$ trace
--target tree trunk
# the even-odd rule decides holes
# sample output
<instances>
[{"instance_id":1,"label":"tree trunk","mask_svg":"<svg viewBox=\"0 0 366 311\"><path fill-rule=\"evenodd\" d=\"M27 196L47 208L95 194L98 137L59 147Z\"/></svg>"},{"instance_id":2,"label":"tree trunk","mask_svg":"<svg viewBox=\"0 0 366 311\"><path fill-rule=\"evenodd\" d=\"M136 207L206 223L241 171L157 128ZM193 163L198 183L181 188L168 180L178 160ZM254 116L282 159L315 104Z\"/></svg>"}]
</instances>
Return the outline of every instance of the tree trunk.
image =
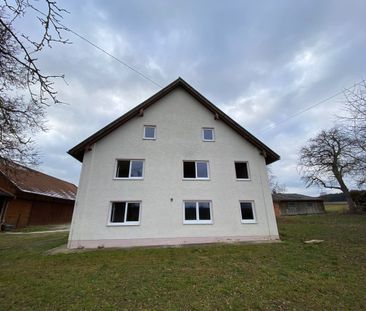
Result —
<instances>
[{"instance_id":1,"label":"tree trunk","mask_svg":"<svg viewBox=\"0 0 366 311\"><path fill-rule=\"evenodd\" d=\"M344 182L342 177L340 173L336 171L337 172L333 171L334 174L340 186L341 190L345 196L349 209L350 213L355 213L357 212L357 208L351 196L350 192L348 188Z\"/></svg>"}]
</instances>

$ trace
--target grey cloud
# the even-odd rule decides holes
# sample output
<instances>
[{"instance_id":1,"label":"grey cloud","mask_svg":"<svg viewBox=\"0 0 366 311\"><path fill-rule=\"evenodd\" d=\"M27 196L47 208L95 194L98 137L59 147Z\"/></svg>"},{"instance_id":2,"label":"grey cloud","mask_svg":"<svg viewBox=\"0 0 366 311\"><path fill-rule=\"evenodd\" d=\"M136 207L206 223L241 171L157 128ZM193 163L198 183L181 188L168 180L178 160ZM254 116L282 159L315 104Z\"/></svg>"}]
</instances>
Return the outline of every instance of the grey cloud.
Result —
<instances>
[{"instance_id":1,"label":"grey cloud","mask_svg":"<svg viewBox=\"0 0 366 311\"><path fill-rule=\"evenodd\" d=\"M292 189L308 193L318 193L317 189L304 190L296 169L296 161L299 148L312 135L322 128L332 126L333 122L332 115L340 110L341 98L323 104L312 110L267 131L261 131L267 126L281 121L294 113L339 91L364 77L366 66L364 59L366 44L365 22L363 14L366 4L362 1L295 1L283 1L270 2L214 1L90 1L86 2L65 1L61 4L72 13L65 17L65 23L119 58L136 67L164 86L180 75L236 120L281 154L282 160L274 165L274 173ZM65 154L66 150L159 90L155 86L79 39L70 34L73 44L69 46L56 46L45 54L42 64L47 72L65 73L68 84L57 83L61 99L71 104L49 110L51 132L38 135L36 139L43 154L43 169L77 183L80 166L77 161Z\"/></svg>"}]
</instances>

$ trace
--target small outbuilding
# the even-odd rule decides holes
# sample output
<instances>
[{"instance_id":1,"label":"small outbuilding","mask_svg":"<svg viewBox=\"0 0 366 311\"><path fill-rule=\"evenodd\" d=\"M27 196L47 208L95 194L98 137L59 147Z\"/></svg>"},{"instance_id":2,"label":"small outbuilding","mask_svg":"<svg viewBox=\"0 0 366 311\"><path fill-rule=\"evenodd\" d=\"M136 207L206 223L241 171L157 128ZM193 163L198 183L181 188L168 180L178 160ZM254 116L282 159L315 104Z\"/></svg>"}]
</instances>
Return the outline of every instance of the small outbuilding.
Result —
<instances>
[{"instance_id":1,"label":"small outbuilding","mask_svg":"<svg viewBox=\"0 0 366 311\"><path fill-rule=\"evenodd\" d=\"M294 193L278 193L276 194L272 194L272 197L276 216L300 215L313 214L318 214L325 213L324 203L322 199Z\"/></svg>"},{"instance_id":2,"label":"small outbuilding","mask_svg":"<svg viewBox=\"0 0 366 311\"><path fill-rule=\"evenodd\" d=\"M77 188L74 184L70 183L18 164L12 163L5 165L0 165L0 225L6 224L11 225L17 228L33 225L62 224L71 222Z\"/></svg>"}]
</instances>

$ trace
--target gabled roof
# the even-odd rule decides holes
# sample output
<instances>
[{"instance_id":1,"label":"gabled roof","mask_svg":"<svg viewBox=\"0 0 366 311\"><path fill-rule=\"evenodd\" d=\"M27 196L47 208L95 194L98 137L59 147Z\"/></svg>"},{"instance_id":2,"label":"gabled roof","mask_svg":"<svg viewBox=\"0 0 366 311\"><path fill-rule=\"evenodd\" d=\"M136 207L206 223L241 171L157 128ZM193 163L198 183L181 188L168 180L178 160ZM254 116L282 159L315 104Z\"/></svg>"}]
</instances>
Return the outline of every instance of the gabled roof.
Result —
<instances>
[{"instance_id":1,"label":"gabled roof","mask_svg":"<svg viewBox=\"0 0 366 311\"><path fill-rule=\"evenodd\" d=\"M191 86L180 77L174 81L152 96L140 104L112 122L86 139L68 151L68 153L78 160L82 162L84 153L90 146L110 133L134 117L144 112L148 108L160 99L175 89L181 87L191 95L199 102L212 112L215 118L222 121L232 128L240 135L260 150L265 157L267 165L280 159L280 156L246 130L222 111Z\"/></svg>"},{"instance_id":2,"label":"gabled roof","mask_svg":"<svg viewBox=\"0 0 366 311\"><path fill-rule=\"evenodd\" d=\"M45 174L43 173L12 162L4 165L1 161L0 164L0 173L16 187L18 193L22 193L38 195L54 198L68 200L75 200L77 188L74 184L65 181Z\"/></svg>"},{"instance_id":3,"label":"gabled roof","mask_svg":"<svg viewBox=\"0 0 366 311\"><path fill-rule=\"evenodd\" d=\"M272 194L273 201L324 201L318 197L313 197L300 194L292 193L278 193L276 194Z\"/></svg>"}]
</instances>

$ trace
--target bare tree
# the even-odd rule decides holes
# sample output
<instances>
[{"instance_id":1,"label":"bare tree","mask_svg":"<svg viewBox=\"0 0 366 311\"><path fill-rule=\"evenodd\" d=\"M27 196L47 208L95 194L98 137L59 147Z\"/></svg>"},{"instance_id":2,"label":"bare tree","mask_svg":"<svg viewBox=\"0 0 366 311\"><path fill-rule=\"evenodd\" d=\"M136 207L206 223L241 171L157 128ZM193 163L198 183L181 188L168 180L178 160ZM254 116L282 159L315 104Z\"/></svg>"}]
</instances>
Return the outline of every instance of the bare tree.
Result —
<instances>
[{"instance_id":1,"label":"bare tree","mask_svg":"<svg viewBox=\"0 0 366 311\"><path fill-rule=\"evenodd\" d=\"M349 189L346 184L344 178L348 176L352 177L357 168L358 163L353 154L354 140L338 128L333 128L327 131L323 129L316 137L309 140L306 146L303 147L300 152L299 165L300 173L305 182L307 187L314 185L325 188L336 189L341 190L345 195L349 208L350 212L356 212L356 207L351 196Z\"/></svg>"},{"instance_id":2,"label":"bare tree","mask_svg":"<svg viewBox=\"0 0 366 311\"><path fill-rule=\"evenodd\" d=\"M347 113L348 114L338 117L343 123L349 133L352 137L355 143L353 151L354 156L358 163L358 169L356 177L359 186L366 185L366 82L365 80L350 89L347 89L344 93L346 101L344 106Z\"/></svg>"},{"instance_id":3,"label":"bare tree","mask_svg":"<svg viewBox=\"0 0 366 311\"><path fill-rule=\"evenodd\" d=\"M4 0L0 7L0 158L5 161L9 160L25 164L35 164L38 159L31 136L38 131L46 131L45 120L46 108L53 103L58 103L57 92L54 88L54 79L61 76L44 74L38 66L38 54L45 48L52 48L51 43L68 43L62 37L62 31L68 30L61 24L62 14L67 11L58 7L55 1L49 0L38 1L26 0L20 0L10 1ZM15 25L21 19L29 16L34 18L34 22L41 30L41 37L34 38L32 34L16 30Z\"/></svg>"},{"instance_id":4,"label":"bare tree","mask_svg":"<svg viewBox=\"0 0 366 311\"><path fill-rule=\"evenodd\" d=\"M272 170L268 167L267 169L268 173L268 178L270 187L272 194L274 194L286 192L286 185L280 182L277 176L273 174Z\"/></svg>"}]
</instances>

